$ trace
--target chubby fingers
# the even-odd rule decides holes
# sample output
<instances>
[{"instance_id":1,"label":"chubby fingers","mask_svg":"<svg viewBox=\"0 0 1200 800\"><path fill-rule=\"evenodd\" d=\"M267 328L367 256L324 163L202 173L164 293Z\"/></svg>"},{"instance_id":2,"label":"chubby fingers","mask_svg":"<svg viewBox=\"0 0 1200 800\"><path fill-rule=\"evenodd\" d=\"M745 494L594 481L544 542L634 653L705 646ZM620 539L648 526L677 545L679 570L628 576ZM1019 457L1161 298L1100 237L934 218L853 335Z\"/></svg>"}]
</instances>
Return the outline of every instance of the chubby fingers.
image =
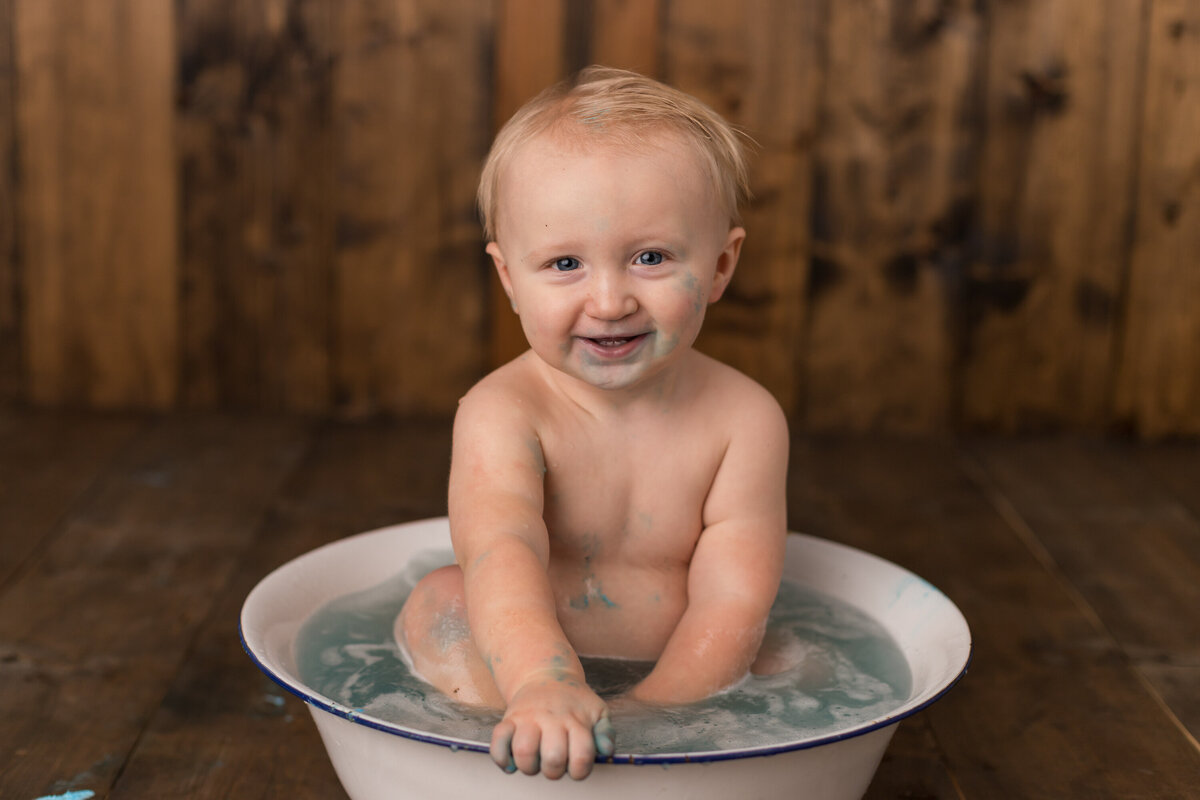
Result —
<instances>
[{"instance_id":1,"label":"chubby fingers","mask_svg":"<svg viewBox=\"0 0 1200 800\"><path fill-rule=\"evenodd\" d=\"M597 752L592 732L585 725L579 725L571 730L567 768L567 773L574 780L581 780L587 777L591 772L595 762Z\"/></svg>"},{"instance_id":2,"label":"chubby fingers","mask_svg":"<svg viewBox=\"0 0 1200 800\"><path fill-rule=\"evenodd\" d=\"M606 758L611 757L615 749L615 732L606 712L589 730L583 725L572 731L569 746L569 759L567 765L567 772L573 780L581 780L587 777L593 768L597 755ZM552 777L547 770L547 777Z\"/></svg>"},{"instance_id":3,"label":"chubby fingers","mask_svg":"<svg viewBox=\"0 0 1200 800\"><path fill-rule=\"evenodd\" d=\"M567 747L565 733L551 728L544 730L536 725L519 725L504 719L494 730L489 751L494 762L509 774L519 771L527 775L534 775L541 771L548 777L559 778L565 772Z\"/></svg>"},{"instance_id":4,"label":"chubby fingers","mask_svg":"<svg viewBox=\"0 0 1200 800\"><path fill-rule=\"evenodd\" d=\"M557 780L566 774L568 765L569 739L568 732L565 728L555 727L542 730L540 746L541 771L546 778L553 780Z\"/></svg>"},{"instance_id":5,"label":"chubby fingers","mask_svg":"<svg viewBox=\"0 0 1200 800\"><path fill-rule=\"evenodd\" d=\"M577 781L586 778L592 770L598 752L605 756L611 756L613 737L611 724L605 716L590 731L585 725L579 724L541 729L536 726L518 726L507 719L499 723L494 730L489 750L492 759L499 767L510 774L519 771L530 776L542 771L547 779L556 780L566 775Z\"/></svg>"},{"instance_id":6,"label":"chubby fingers","mask_svg":"<svg viewBox=\"0 0 1200 800\"><path fill-rule=\"evenodd\" d=\"M489 753L494 763L506 772L511 773L516 772L517 768L512 753L512 740L515 730L515 726L511 721L504 719L494 727L490 744Z\"/></svg>"},{"instance_id":7,"label":"chubby fingers","mask_svg":"<svg viewBox=\"0 0 1200 800\"><path fill-rule=\"evenodd\" d=\"M543 735L542 729L535 725L523 724L517 726L511 740L511 749L512 763L523 773L527 775L536 775L541 769L541 747Z\"/></svg>"}]
</instances>

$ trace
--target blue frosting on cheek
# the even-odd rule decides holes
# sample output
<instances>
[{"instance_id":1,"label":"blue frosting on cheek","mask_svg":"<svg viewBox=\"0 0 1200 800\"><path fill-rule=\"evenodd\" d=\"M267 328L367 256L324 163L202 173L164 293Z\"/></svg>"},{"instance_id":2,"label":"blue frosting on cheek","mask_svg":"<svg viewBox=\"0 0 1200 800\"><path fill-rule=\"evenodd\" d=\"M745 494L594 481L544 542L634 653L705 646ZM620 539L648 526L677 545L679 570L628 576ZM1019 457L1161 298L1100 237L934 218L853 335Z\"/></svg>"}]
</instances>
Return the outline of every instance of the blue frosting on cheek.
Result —
<instances>
[{"instance_id":1,"label":"blue frosting on cheek","mask_svg":"<svg viewBox=\"0 0 1200 800\"><path fill-rule=\"evenodd\" d=\"M37 800L89 800L95 796L95 792L88 790L80 790L78 791L72 791L61 794L53 795L47 795L35 799Z\"/></svg>"}]
</instances>

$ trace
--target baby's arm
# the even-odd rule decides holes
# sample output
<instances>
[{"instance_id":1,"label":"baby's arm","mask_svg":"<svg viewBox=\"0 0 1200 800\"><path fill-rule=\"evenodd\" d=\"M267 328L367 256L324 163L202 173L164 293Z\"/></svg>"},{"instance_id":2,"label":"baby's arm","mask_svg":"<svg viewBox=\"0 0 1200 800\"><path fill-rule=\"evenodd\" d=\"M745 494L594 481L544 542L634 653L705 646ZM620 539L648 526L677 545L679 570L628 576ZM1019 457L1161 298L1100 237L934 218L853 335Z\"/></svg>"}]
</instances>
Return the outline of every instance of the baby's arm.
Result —
<instances>
[{"instance_id":1,"label":"baby's arm","mask_svg":"<svg viewBox=\"0 0 1200 800\"><path fill-rule=\"evenodd\" d=\"M703 509L703 529L693 555L688 574L688 606L652 672L630 692L633 699L656 704L681 704L703 699L740 681L747 673L761 646L767 618L781 578L786 538L786 477L789 440L786 421L776 402L756 386L756 390L739 409L733 435Z\"/></svg>"},{"instance_id":2,"label":"baby's arm","mask_svg":"<svg viewBox=\"0 0 1200 800\"><path fill-rule=\"evenodd\" d=\"M590 773L598 745L611 755L611 735L604 702L588 687L579 661L557 621L555 602L547 574L549 543L543 516L543 464L540 443L520 407L501 390L476 388L461 404L456 418L448 504L454 548L464 577L467 611L473 639L507 705L505 716L493 732L491 754L500 766L556 778L567 772L577 780Z\"/></svg>"}]
</instances>

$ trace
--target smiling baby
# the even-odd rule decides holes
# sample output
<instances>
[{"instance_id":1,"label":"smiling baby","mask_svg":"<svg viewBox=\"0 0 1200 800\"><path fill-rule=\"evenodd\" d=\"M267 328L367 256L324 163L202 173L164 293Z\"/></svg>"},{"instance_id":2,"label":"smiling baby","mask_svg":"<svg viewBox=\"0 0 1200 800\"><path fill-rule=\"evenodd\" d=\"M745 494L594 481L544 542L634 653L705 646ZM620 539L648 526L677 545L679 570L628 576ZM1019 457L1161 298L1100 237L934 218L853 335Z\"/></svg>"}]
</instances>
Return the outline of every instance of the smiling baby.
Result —
<instances>
[{"instance_id":1,"label":"smiling baby","mask_svg":"<svg viewBox=\"0 0 1200 800\"><path fill-rule=\"evenodd\" d=\"M727 122L697 99L634 73L594 67L532 100L499 133L484 169L479 195L490 255L531 349L481 380L460 402L454 428L448 511L457 564L431 573L416 587L396 623L396 638L415 673L461 703L504 710L491 740L491 756L506 770L583 778L597 758L612 755L615 739L606 701L587 686L580 655L652 661L655 667L620 702L660 705L689 704L744 680L759 656L767 618L780 581L786 533L785 488L788 436L784 415L770 394L746 376L692 349L709 305L720 299L734 272L745 236L737 210L748 194L744 146Z\"/></svg>"}]
</instances>

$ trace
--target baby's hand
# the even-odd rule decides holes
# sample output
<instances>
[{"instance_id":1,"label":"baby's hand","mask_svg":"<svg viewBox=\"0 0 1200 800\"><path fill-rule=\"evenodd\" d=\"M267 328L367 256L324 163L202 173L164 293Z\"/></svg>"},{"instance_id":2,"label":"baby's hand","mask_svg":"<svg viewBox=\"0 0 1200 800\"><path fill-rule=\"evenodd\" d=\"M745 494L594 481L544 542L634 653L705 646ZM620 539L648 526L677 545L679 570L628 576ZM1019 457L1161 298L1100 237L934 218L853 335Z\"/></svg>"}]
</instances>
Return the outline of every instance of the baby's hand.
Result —
<instances>
[{"instance_id":1,"label":"baby's hand","mask_svg":"<svg viewBox=\"0 0 1200 800\"><path fill-rule=\"evenodd\" d=\"M520 771L531 776L540 771L548 778L556 780L566 774L579 781L590 773L597 754L610 757L614 750L614 733L604 701L582 682L558 673L548 673L527 683L514 694L503 719L493 731L490 752L494 761L508 772Z\"/></svg>"}]
</instances>

